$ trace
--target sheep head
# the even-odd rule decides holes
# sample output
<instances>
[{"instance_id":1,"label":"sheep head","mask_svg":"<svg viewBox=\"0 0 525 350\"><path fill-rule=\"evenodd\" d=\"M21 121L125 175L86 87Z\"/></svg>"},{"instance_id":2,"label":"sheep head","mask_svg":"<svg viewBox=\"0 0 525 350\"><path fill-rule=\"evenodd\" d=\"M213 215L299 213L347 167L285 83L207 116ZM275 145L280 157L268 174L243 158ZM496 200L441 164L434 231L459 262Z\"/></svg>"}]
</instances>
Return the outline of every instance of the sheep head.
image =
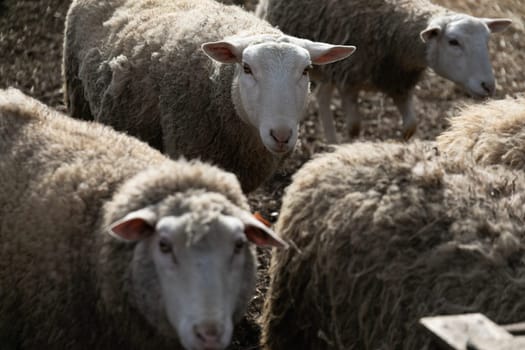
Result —
<instances>
[{"instance_id":1,"label":"sheep head","mask_svg":"<svg viewBox=\"0 0 525 350\"><path fill-rule=\"evenodd\" d=\"M232 99L240 118L257 130L261 140L267 149L275 154L282 155L292 151L298 138L298 126L305 112L309 90L309 70L311 66L332 63L350 56L356 47L334 45L306 40L284 35L256 35L244 37L240 36L228 38L222 41L202 44L202 49L211 58L224 64L236 64L235 74L232 86Z\"/></svg>"},{"instance_id":2,"label":"sheep head","mask_svg":"<svg viewBox=\"0 0 525 350\"><path fill-rule=\"evenodd\" d=\"M489 56L488 43L490 34L505 30L511 23L511 19L494 19L478 18L462 14L437 17L431 20L427 28L420 33L421 39L427 44L427 63L436 73L462 86L469 93L475 97L481 98L493 95L495 90L495 81Z\"/></svg>"},{"instance_id":3,"label":"sheep head","mask_svg":"<svg viewBox=\"0 0 525 350\"><path fill-rule=\"evenodd\" d=\"M145 318L163 334L179 339L181 344L187 349L198 350L218 350L226 348L231 340L234 323L242 317L255 287L256 266L253 245L276 247L280 248L288 246L273 231L246 211L232 205L222 195L214 193L203 193L194 195L169 197L159 205L133 211L110 226L109 233L118 239L135 243L131 273L135 303Z\"/></svg>"}]
</instances>

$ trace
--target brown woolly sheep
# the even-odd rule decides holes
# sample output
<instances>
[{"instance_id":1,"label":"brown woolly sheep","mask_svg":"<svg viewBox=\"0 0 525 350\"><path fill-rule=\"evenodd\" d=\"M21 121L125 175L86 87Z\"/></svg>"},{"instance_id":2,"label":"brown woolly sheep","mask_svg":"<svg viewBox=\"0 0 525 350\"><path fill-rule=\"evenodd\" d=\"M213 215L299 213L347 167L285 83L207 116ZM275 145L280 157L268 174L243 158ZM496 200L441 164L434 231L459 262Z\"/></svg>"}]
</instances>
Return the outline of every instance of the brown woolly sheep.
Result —
<instances>
[{"instance_id":1,"label":"brown woolly sheep","mask_svg":"<svg viewBox=\"0 0 525 350\"><path fill-rule=\"evenodd\" d=\"M2 349L224 349L230 341L234 321L241 319L254 287L256 259L253 246L246 241L281 246L283 242L249 214L247 202L234 175L204 163L170 160L140 141L98 124L72 120L13 89L0 92L0 342Z\"/></svg>"},{"instance_id":2,"label":"brown woolly sheep","mask_svg":"<svg viewBox=\"0 0 525 350\"><path fill-rule=\"evenodd\" d=\"M317 349L395 349L412 350L433 349L429 337L417 328L419 317L446 313L482 312L495 321L503 323L525 320L525 251L523 241L525 237L525 174L515 174L500 166L470 168L461 173L450 171L436 155L432 144L356 143L339 148L333 153L318 156L298 171L286 191L276 229L285 238L295 244L296 249L273 254L270 271L271 281L263 311L263 346L270 350Z\"/></svg>"},{"instance_id":3,"label":"brown woolly sheep","mask_svg":"<svg viewBox=\"0 0 525 350\"><path fill-rule=\"evenodd\" d=\"M212 162L238 175L244 191L251 191L272 175L294 148L298 137L298 125L304 114L309 90L309 70L311 65L327 64L344 58L352 53L356 47L330 45L288 36L264 21L236 6L227 6L211 0L119 0L112 1L74 0L69 10L66 22L63 63L66 105L74 118L93 119L135 136L172 157L198 158Z\"/></svg>"},{"instance_id":4,"label":"brown woolly sheep","mask_svg":"<svg viewBox=\"0 0 525 350\"><path fill-rule=\"evenodd\" d=\"M508 19L496 19L478 18L455 12L424 0L260 0L256 14L278 27L285 33L315 40L342 43L351 42L359 48L353 58L329 66L316 68L313 77L319 84L317 99L319 106L319 116L328 142L336 143L336 133L330 108L330 102L333 89L337 88L341 96L342 106L350 135L354 137L360 133L361 116L358 107L358 95L361 90L381 91L392 98L402 117L404 138L408 140L416 130L417 122L413 106L413 89L428 66L438 74L460 85L471 94L478 97L491 96L495 90L495 83L487 46L490 33L501 32L512 22Z\"/></svg>"},{"instance_id":5,"label":"brown woolly sheep","mask_svg":"<svg viewBox=\"0 0 525 350\"><path fill-rule=\"evenodd\" d=\"M456 116L450 119L451 126L437 138L438 149L446 156L462 163L464 159L468 159L477 164L484 165L501 164L517 170L525 170L525 97L509 98L503 100L491 101L481 105L471 105L466 107Z\"/></svg>"}]
</instances>

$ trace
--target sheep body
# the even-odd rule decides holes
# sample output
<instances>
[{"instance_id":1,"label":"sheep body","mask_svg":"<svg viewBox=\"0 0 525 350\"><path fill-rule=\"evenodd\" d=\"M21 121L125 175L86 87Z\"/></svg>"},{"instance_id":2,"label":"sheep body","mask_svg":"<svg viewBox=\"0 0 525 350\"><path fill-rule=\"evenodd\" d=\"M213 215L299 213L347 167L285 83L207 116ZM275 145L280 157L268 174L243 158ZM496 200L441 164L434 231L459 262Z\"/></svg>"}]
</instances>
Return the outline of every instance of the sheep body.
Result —
<instances>
[{"instance_id":1,"label":"sheep body","mask_svg":"<svg viewBox=\"0 0 525 350\"><path fill-rule=\"evenodd\" d=\"M161 223L163 218L198 212L204 219L192 218L194 232L203 234L197 224L211 221L216 212L240 215L249 208L235 175L198 161L172 161L136 139L120 134L105 126L74 120L60 114L15 90L0 91L0 256L0 337L3 347L21 349L50 348L99 349L183 349L178 339L188 348L176 325L171 327L171 308L166 305L168 298L159 289L160 274L164 270L153 263L146 247L155 247L156 234L133 244L115 239L106 230L118 231L112 223L126 223L126 216L146 208L150 219L154 214ZM241 250L244 261L236 277L233 297L216 294L208 309L225 297L223 308L235 307L233 320L240 320L254 287L255 271L255 252L247 245ZM198 304L197 292L192 295L193 304ZM193 290L189 280L185 288ZM238 268L230 266L229 274ZM136 228L139 221L137 216L134 222ZM152 230L141 223L141 228Z\"/></svg>"},{"instance_id":2,"label":"sheep body","mask_svg":"<svg viewBox=\"0 0 525 350\"><path fill-rule=\"evenodd\" d=\"M360 130L360 117L357 106L359 90L380 91L392 97L403 118L403 137L410 138L417 128L412 102L412 91L428 65L439 74L460 84L472 94L478 96L485 96L494 93L494 80L487 51L478 41L486 41L488 31L501 31L509 24L511 20L497 20L498 24L454 12L425 0L408 0L396 1L388 0L314 1L262 0L258 5L257 14L288 34L315 40L323 40L341 44L350 41L359 48L351 59L329 66L316 68L316 80L319 84L317 95L320 117L328 142L337 142L329 105L333 87L337 88L341 96L343 113L346 117L350 135L357 136ZM447 35L465 39L463 54L447 51ZM429 35L422 35L429 28ZM444 35L438 34L453 31ZM453 55L455 62L450 61Z\"/></svg>"},{"instance_id":3,"label":"sheep body","mask_svg":"<svg viewBox=\"0 0 525 350\"><path fill-rule=\"evenodd\" d=\"M463 108L459 114L450 119L451 127L436 138L439 150L452 160L456 159L461 163L463 159L469 159L476 164L485 165L502 164L517 170L525 170L525 97L501 99L478 105L470 105Z\"/></svg>"},{"instance_id":4,"label":"sheep body","mask_svg":"<svg viewBox=\"0 0 525 350\"><path fill-rule=\"evenodd\" d=\"M297 79L287 79L287 68L278 74L282 84L280 93L263 89L252 96L254 100L268 96L274 103L265 103L255 112L243 104L246 100L240 87L245 86L240 76L247 57L236 57L238 64L222 64L213 61L200 49L203 44L217 42L226 38L242 42L255 37L250 45L273 43L276 52L272 60L288 62L284 51L292 49L305 55L303 47L294 44L300 41L287 37L267 23L235 6L227 6L211 0L158 0L140 1L124 0L108 2L78 0L73 2L67 15L65 35L63 72L65 80L65 96L66 104L73 117L96 120L132 134L172 157L183 156L208 160L238 175L244 190L250 191L271 175L294 147L297 136L297 122L303 115L308 90L307 77L302 77L300 72L311 63L307 61L299 70ZM281 132L272 133L271 123L278 124ZM270 150L268 145L276 143L281 149ZM299 95L289 95L297 89L301 89ZM259 125L250 124L254 117ZM218 54L226 52L223 46ZM311 45L303 40L300 44ZM271 66L273 61L264 63ZM254 76L260 73L254 70Z\"/></svg>"},{"instance_id":5,"label":"sheep body","mask_svg":"<svg viewBox=\"0 0 525 350\"><path fill-rule=\"evenodd\" d=\"M525 318L525 304L521 295L525 285L524 236L523 232L525 175L512 173L500 166L466 168L465 172L454 172L435 154L435 144L418 142L410 145L358 143L340 147L333 153L322 155L310 161L294 175L293 182L286 190L276 231L296 245L296 250L273 254L269 272L271 279L262 317L263 329L262 342L266 349L433 349L428 336L418 331L418 318L429 315L470 312L483 312L498 323L515 322Z\"/></svg>"}]
</instances>

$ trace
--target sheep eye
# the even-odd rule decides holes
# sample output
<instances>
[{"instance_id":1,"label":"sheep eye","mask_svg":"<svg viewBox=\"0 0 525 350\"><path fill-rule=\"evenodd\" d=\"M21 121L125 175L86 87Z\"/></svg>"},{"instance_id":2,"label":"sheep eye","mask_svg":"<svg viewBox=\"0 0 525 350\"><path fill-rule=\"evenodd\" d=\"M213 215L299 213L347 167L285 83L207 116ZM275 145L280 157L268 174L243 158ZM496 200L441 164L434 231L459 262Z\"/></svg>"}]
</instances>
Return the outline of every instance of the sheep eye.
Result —
<instances>
[{"instance_id":1,"label":"sheep eye","mask_svg":"<svg viewBox=\"0 0 525 350\"><path fill-rule=\"evenodd\" d=\"M159 242L159 248L161 252L166 254L171 252L172 248L170 243L167 239L161 238Z\"/></svg>"},{"instance_id":2,"label":"sheep eye","mask_svg":"<svg viewBox=\"0 0 525 350\"><path fill-rule=\"evenodd\" d=\"M449 45L454 46L460 46L459 41L455 39L451 39L450 41L449 39Z\"/></svg>"},{"instance_id":3,"label":"sheep eye","mask_svg":"<svg viewBox=\"0 0 525 350\"><path fill-rule=\"evenodd\" d=\"M303 70L302 76L303 75L307 75L311 69L313 67L309 66L307 67Z\"/></svg>"},{"instance_id":4,"label":"sheep eye","mask_svg":"<svg viewBox=\"0 0 525 350\"><path fill-rule=\"evenodd\" d=\"M234 254L238 254L242 251L243 247L244 249L245 241L241 239L237 239L234 246Z\"/></svg>"},{"instance_id":5,"label":"sheep eye","mask_svg":"<svg viewBox=\"0 0 525 350\"><path fill-rule=\"evenodd\" d=\"M243 70L245 74L252 74L251 68L245 63L243 65Z\"/></svg>"}]
</instances>

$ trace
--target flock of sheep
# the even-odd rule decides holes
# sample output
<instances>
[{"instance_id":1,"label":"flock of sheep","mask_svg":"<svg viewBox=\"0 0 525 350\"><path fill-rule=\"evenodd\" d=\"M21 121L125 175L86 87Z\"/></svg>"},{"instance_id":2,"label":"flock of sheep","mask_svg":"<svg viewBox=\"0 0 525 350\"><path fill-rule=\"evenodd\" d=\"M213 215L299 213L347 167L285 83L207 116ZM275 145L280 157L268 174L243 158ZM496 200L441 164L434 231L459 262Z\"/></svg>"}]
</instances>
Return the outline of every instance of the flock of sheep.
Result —
<instances>
[{"instance_id":1,"label":"flock of sheep","mask_svg":"<svg viewBox=\"0 0 525 350\"><path fill-rule=\"evenodd\" d=\"M427 66L477 97L490 97L496 88L487 48L489 36L510 26L511 20L472 17L420 0L375 0L323 1L261 0L255 13L211 0L73 0L67 16L64 40L63 71L66 116L14 89L0 90L0 342L2 349L161 349L220 350L231 344L234 325L243 317L255 287L257 259L254 246L273 247L270 283L263 310L261 346L269 350L308 349L433 349L432 343L415 328L419 317L445 313L482 312L500 323L525 320L525 171L525 96L466 106L451 122L450 128L433 141L352 142L315 156L296 173L285 194L278 222L273 229L262 219L251 214L246 195L267 180L293 152L307 104L311 80L315 82L319 116L328 143L338 142L330 106L333 89L339 92L350 138L358 138L361 128L357 97L360 90L380 91L391 97L402 116L402 137L409 141L418 126L411 95Z\"/></svg>"}]
</instances>

